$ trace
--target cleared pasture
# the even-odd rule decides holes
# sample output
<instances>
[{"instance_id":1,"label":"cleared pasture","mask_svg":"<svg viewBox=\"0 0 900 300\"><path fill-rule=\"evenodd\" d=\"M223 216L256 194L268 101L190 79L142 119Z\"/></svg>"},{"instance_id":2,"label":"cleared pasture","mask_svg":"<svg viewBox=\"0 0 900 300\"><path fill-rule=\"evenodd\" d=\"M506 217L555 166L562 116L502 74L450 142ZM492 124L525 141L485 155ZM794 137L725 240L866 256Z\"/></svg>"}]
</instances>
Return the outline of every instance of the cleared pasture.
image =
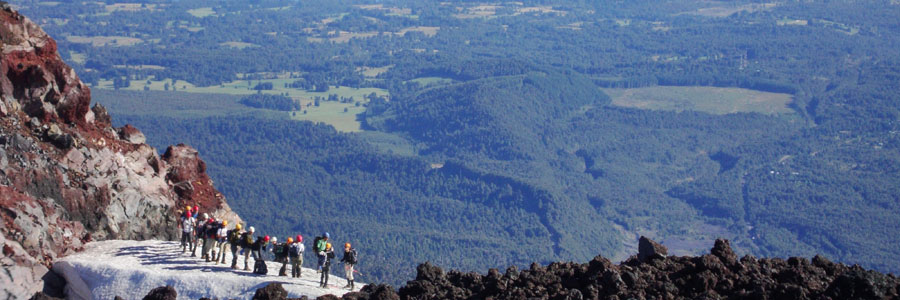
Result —
<instances>
[{"instance_id":1,"label":"cleared pasture","mask_svg":"<svg viewBox=\"0 0 900 300\"><path fill-rule=\"evenodd\" d=\"M281 79L251 80L239 80L216 86L199 87L184 81L160 80L137 80L131 81L128 87L120 88L118 92L133 95L140 95L144 93L166 93L166 83L169 87L169 93L176 94L192 94L201 97L207 96L215 98L225 96L241 98L239 97L258 93L253 87L260 83L273 83L273 90L260 91L265 94L286 94L300 103L303 108L299 111L291 112L282 112L268 111L272 113L287 114L293 119L313 121L332 125L338 130L344 132L353 132L360 131L360 122L356 120L356 115L366 110L364 106L356 106L356 102L363 104L370 102L366 96L374 93L378 96L385 97L389 95L386 90L375 88L356 88L340 86L333 86L326 92L312 92L290 88L285 88L285 84L291 84L295 79L285 78ZM107 91L114 90L112 81L103 80L93 89ZM353 98L353 102L345 103L337 101L324 101L331 95L335 95L339 98ZM208 101L204 104L209 105L209 109L216 110L216 102ZM229 111L234 111L234 103L221 103L227 106ZM316 96L322 99L318 108L314 104ZM259 109L240 106L245 109L255 111Z\"/></svg>"},{"instance_id":2,"label":"cleared pasture","mask_svg":"<svg viewBox=\"0 0 900 300\"><path fill-rule=\"evenodd\" d=\"M625 89L601 89L612 98L612 104L617 106L644 109L671 111L700 111L718 115L742 112L754 112L771 115L780 114L789 114L794 112L787 105L793 100L790 94L764 92L739 88L707 87L692 86L688 87L672 86L656 86L652 87Z\"/></svg>"}]
</instances>

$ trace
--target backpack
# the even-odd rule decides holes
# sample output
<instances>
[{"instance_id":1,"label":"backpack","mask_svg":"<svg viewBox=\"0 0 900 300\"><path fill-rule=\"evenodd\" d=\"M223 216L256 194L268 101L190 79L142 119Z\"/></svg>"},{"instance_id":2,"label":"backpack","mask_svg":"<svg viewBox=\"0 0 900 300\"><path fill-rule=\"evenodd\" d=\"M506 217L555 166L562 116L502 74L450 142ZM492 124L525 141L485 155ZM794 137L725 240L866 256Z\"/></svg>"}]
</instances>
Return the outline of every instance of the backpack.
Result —
<instances>
[{"instance_id":1,"label":"backpack","mask_svg":"<svg viewBox=\"0 0 900 300\"><path fill-rule=\"evenodd\" d=\"M301 257L303 252L301 248L302 245L298 245L291 245L290 248L289 253L290 257Z\"/></svg>"},{"instance_id":2,"label":"backpack","mask_svg":"<svg viewBox=\"0 0 900 300\"><path fill-rule=\"evenodd\" d=\"M249 248L253 243L252 237L249 232L246 232L242 234L241 239L241 247L244 248Z\"/></svg>"},{"instance_id":3,"label":"backpack","mask_svg":"<svg viewBox=\"0 0 900 300\"><path fill-rule=\"evenodd\" d=\"M227 232L227 238L228 242L234 245L235 245L239 242L240 238L240 237L239 233L237 229L232 229Z\"/></svg>"},{"instance_id":4,"label":"backpack","mask_svg":"<svg viewBox=\"0 0 900 300\"><path fill-rule=\"evenodd\" d=\"M204 221L200 221L195 224L195 231L197 235L199 238L203 238L203 237L205 233L205 226L208 221L206 220L202 220Z\"/></svg>"},{"instance_id":5,"label":"backpack","mask_svg":"<svg viewBox=\"0 0 900 300\"><path fill-rule=\"evenodd\" d=\"M319 249L320 241L324 240L321 238L323 237L316 237L313 242L313 247L315 248L316 252L319 252L324 251L324 242L322 248L323 249Z\"/></svg>"},{"instance_id":6,"label":"backpack","mask_svg":"<svg viewBox=\"0 0 900 300\"><path fill-rule=\"evenodd\" d=\"M320 252L325 251L326 249L327 241L324 239L319 239L315 245L317 251Z\"/></svg>"},{"instance_id":7,"label":"backpack","mask_svg":"<svg viewBox=\"0 0 900 300\"><path fill-rule=\"evenodd\" d=\"M256 274L265 275L268 273L267 266L264 260L260 259L261 260L256 260L254 267L254 273Z\"/></svg>"},{"instance_id":8,"label":"backpack","mask_svg":"<svg viewBox=\"0 0 900 300\"><path fill-rule=\"evenodd\" d=\"M211 239L215 239L216 237L216 231L217 233L219 227L219 223L218 222L214 222L210 223L208 222L206 226L207 227L205 232L207 237Z\"/></svg>"},{"instance_id":9,"label":"backpack","mask_svg":"<svg viewBox=\"0 0 900 300\"><path fill-rule=\"evenodd\" d=\"M347 254L346 262L350 264L357 264L358 260L358 255L355 249L351 249Z\"/></svg>"},{"instance_id":10,"label":"backpack","mask_svg":"<svg viewBox=\"0 0 900 300\"><path fill-rule=\"evenodd\" d=\"M276 244L274 244L272 250L273 254L277 257L281 257L284 252L284 246Z\"/></svg>"}]
</instances>

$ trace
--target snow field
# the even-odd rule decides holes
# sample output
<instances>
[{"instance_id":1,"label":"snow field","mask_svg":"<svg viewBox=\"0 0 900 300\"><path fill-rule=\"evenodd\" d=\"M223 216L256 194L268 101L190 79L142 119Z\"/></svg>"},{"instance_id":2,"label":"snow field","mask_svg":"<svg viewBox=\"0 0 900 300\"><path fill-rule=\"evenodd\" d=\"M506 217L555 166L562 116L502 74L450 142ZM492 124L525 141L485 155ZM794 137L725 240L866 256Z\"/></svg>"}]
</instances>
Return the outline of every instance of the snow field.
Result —
<instances>
[{"instance_id":1,"label":"snow field","mask_svg":"<svg viewBox=\"0 0 900 300\"><path fill-rule=\"evenodd\" d=\"M350 290L341 288L348 283L344 278L330 275L329 288L318 288L320 276L314 269L302 268L302 278L281 277L276 275L282 264L267 260L268 275L257 275L247 271L230 269L231 254L228 250L226 264L208 263L198 257L190 257L188 253L182 254L180 243L169 241L152 241L110 240L86 244L85 251L62 258L53 264L53 270L65 277L68 283L66 289L67 299L112 299L117 296L127 299L141 299L151 290L160 286L172 285L178 293L178 299L198 299L202 297L225 299L250 299L256 291L272 282L280 282L291 297L307 296L313 298L327 294L340 296ZM336 261L332 266L332 274L343 270L343 266ZM303 265L315 265L315 261L306 260ZM238 266L243 268L243 257L239 257ZM355 288L360 289L364 284L356 281ZM249 264L252 269L253 261L251 257Z\"/></svg>"}]
</instances>

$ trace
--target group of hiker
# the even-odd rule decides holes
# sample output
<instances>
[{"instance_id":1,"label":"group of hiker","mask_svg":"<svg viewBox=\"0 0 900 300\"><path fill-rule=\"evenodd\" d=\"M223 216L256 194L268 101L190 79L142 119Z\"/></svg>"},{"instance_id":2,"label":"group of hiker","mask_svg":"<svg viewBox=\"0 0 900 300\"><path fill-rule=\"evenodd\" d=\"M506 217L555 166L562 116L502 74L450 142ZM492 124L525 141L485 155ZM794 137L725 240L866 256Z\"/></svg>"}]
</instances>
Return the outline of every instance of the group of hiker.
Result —
<instances>
[{"instance_id":1,"label":"group of hiker","mask_svg":"<svg viewBox=\"0 0 900 300\"><path fill-rule=\"evenodd\" d=\"M185 211L179 211L180 221L178 225L182 233L181 241L182 253L191 252L191 257L196 257L196 249L200 248L201 258L208 262L226 264L226 247L232 254L231 269L237 269L238 257L244 256L244 271L250 271L248 258L253 257L254 265L253 273L260 274L268 274L264 256L271 252L274 257L273 261L283 263L278 276L286 276L287 265L291 264L291 278L300 278L303 255L306 249L303 243L303 236L299 234L294 237L288 237L285 243L278 243L277 237L261 236L254 237L255 228L251 226L245 231L242 224L235 224L233 229L228 229L228 220L217 220L206 213L199 214L199 206L187 206ZM326 232L314 239L313 248L318 259L316 272L320 274L320 287L324 288L328 287L329 273L335 254L330 239L330 234ZM350 243L344 243L344 255L340 261L344 264L345 275L348 283L344 288L354 289L354 277L355 267L358 262L358 256L356 249L352 248Z\"/></svg>"}]
</instances>

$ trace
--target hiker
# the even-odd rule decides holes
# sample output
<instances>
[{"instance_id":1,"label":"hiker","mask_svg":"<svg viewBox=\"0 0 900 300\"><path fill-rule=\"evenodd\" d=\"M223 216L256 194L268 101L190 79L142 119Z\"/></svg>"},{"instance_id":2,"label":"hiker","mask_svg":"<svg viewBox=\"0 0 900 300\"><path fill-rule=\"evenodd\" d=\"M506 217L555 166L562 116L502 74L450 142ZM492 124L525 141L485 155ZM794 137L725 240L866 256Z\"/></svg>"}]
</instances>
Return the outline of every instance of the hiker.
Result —
<instances>
[{"instance_id":1,"label":"hiker","mask_svg":"<svg viewBox=\"0 0 900 300\"><path fill-rule=\"evenodd\" d=\"M344 288L354 289L354 268L358 261L358 256L356 250L352 248L350 243L345 243L344 254L341 260L344 264L345 274L348 284Z\"/></svg>"},{"instance_id":2,"label":"hiker","mask_svg":"<svg viewBox=\"0 0 900 300\"><path fill-rule=\"evenodd\" d=\"M195 234L196 239L195 244L193 248L191 257L196 257L196 250L197 246L201 246L201 259L206 250L206 237L205 235L206 225L209 220L209 217L207 213L203 213L198 221L196 225Z\"/></svg>"},{"instance_id":3,"label":"hiker","mask_svg":"<svg viewBox=\"0 0 900 300\"><path fill-rule=\"evenodd\" d=\"M190 249L192 253L191 257L195 257L196 249L196 248L198 244L198 236L197 236L200 223L201 219L197 219L201 217L199 213L199 206L195 205L191 211L191 214L195 217L195 221L194 228L192 231L192 237L193 243Z\"/></svg>"},{"instance_id":4,"label":"hiker","mask_svg":"<svg viewBox=\"0 0 900 300\"><path fill-rule=\"evenodd\" d=\"M182 249L182 253L185 253L187 249L193 248L193 232L195 220L192 215L189 209L182 218L179 226L182 231L182 237L181 241Z\"/></svg>"},{"instance_id":5,"label":"hiker","mask_svg":"<svg viewBox=\"0 0 900 300\"><path fill-rule=\"evenodd\" d=\"M221 262L223 265L226 261L226 254L225 250L228 243L228 235L229 231L227 228L228 223L227 220L222 220L222 223L218 230L216 235L217 239L217 243L216 248L218 248L218 255L214 254L214 261L218 264Z\"/></svg>"},{"instance_id":6,"label":"hiker","mask_svg":"<svg viewBox=\"0 0 900 300\"><path fill-rule=\"evenodd\" d=\"M258 237L251 247L251 254L254 259L254 266L253 273L265 275L267 272L267 267L264 260L261 255L264 249L266 249L268 243L270 239L268 235L263 237Z\"/></svg>"},{"instance_id":7,"label":"hiker","mask_svg":"<svg viewBox=\"0 0 900 300\"><path fill-rule=\"evenodd\" d=\"M229 231L227 239L230 245L233 258L232 261L231 269L237 269L238 248L241 243L241 238L243 235L242 226L239 222L233 230Z\"/></svg>"},{"instance_id":8,"label":"hiker","mask_svg":"<svg viewBox=\"0 0 900 300\"><path fill-rule=\"evenodd\" d=\"M212 260L211 252L215 253L214 245L216 238L216 234L218 230L219 225L215 219L215 218L210 217L204 226L203 234L204 242L201 253L202 253L201 258L208 262Z\"/></svg>"},{"instance_id":9,"label":"hiker","mask_svg":"<svg viewBox=\"0 0 900 300\"><path fill-rule=\"evenodd\" d=\"M289 236L285 243L281 244L276 244L276 238L273 238L273 245L272 250L274 257L275 257L273 261L283 263L279 271L278 276L286 276L286 270L288 259L287 260L290 245L293 243L293 239Z\"/></svg>"},{"instance_id":10,"label":"hiker","mask_svg":"<svg viewBox=\"0 0 900 300\"><path fill-rule=\"evenodd\" d=\"M326 245L330 236L328 232L326 232L321 236L315 238L313 245L317 255L318 259L317 269L317 273L321 273L323 265L325 261Z\"/></svg>"},{"instance_id":11,"label":"hiker","mask_svg":"<svg viewBox=\"0 0 900 300\"><path fill-rule=\"evenodd\" d=\"M292 269L292 278L301 278L301 267L303 259L303 252L305 251L305 247L302 243L302 235L297 235L296 239L290 245L288 253Z\"/></svg>"},{"instance_id":12,"label":"hiker","mask_svg":"<svg viewBox=\"0 0 900 300\"><path fill-rule=\"evenodd\" d=\"M251 246L251 256L256 260L263 260L262 253L266 248L270 239L271 238L267 235L263 237L257 237L257 239Z\"/></svg>"},{"instance_id":13,"label":"hiker","mask_svg":"<svg viewBox=\"0 0 900 300\"><path fill-rule=\"evenodd\" d=\"M323 255L324 259L324 262L322 266L322 270L320 279L320 283L322 288L327 288L329 276L330 268L332 261L335 256L332 247L331 243L326 243L325 250Z\"/></svg>"},{"instance_id":14,"label":"hiker","mask_svg":"<svg viewBox=\"0 0 900 300\"><path fill-rule=\"evenodd\" d=\"M262 252L265 252L267 257L269 252L272 252L273 258L272 260L277 262L278 258L278 253L275 252L279 252L284 249L279 249L280 244L277 243L278 240L277 237L272 237L270 242L268 243L272 246L271 247L270 249L266 249Z\"/></svg>"},{"instance_id":15,"label":"hiker","mask_svg":"<svg viewBox=\"0 0 900 300\"><path fill-rule=\"evenodd\" d=\"M255 228L251 226L248 231L242 234L240 240L241 251L244 256L244 271L249 271L249 258L251 253L251 249L253 242L253 235L255 231Z\"/></svg>"}]
</instances>

